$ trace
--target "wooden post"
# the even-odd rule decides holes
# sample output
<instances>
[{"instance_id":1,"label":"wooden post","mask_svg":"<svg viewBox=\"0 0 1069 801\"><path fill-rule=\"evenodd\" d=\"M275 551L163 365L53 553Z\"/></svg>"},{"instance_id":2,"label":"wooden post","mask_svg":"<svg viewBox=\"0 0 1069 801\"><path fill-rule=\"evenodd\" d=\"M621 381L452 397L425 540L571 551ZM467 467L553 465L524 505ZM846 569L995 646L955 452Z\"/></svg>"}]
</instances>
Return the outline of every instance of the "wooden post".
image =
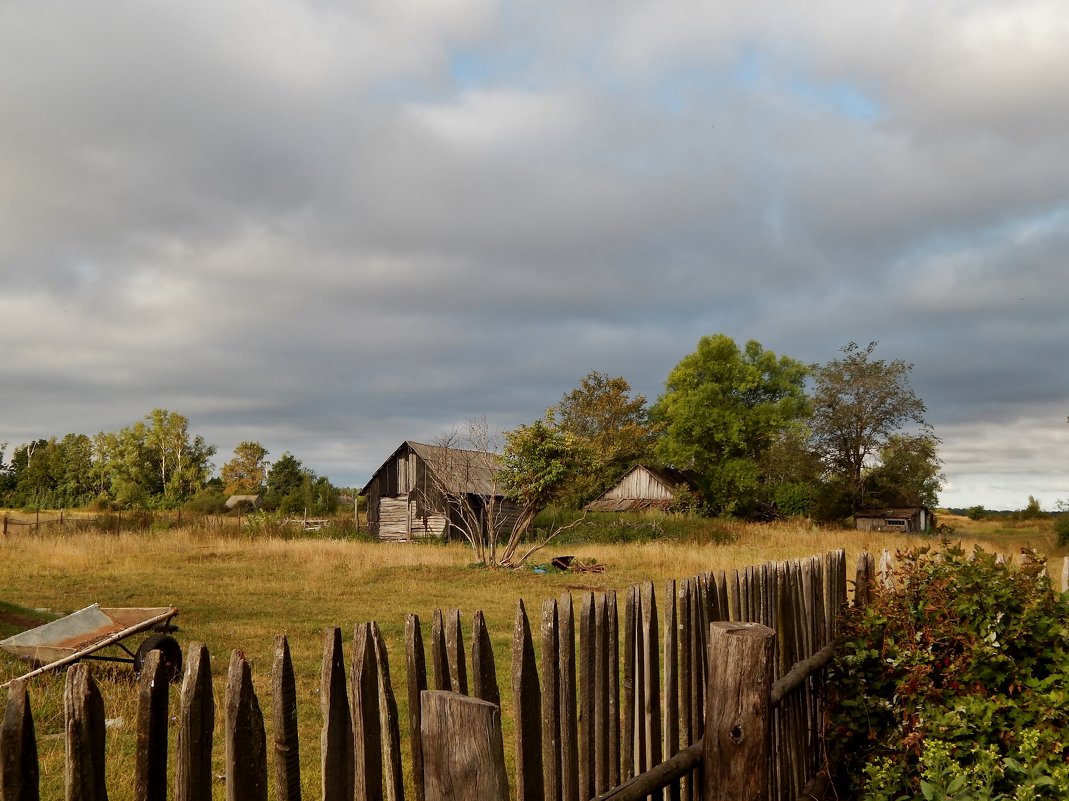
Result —
<instances>
[{"instance_id":1,"label":"wooden post","mask_svg":"<svg viewBox=\"0 0 1069 801\"><path fill-rule=\"evenodd\" d=\"M771 751L771 690L775 633L761 624L714 622L709 626L709 667L705 729L703 743L702 798L706 801L767 801L769 790L769 762Z\"/></svg>"},{"instance_id":2,"label":"wooden post","mask_svg":"<svg viewBox=\"0 0 1069 801\"><path fill-rule=\"evenodd\" d=\"M551 598L543 602L541 626L542 722L542 763L546 801L561 801L562 785L562 773L560 743L561 734L560 705L558 614L557 601Z\"/></svg>"},{"instance_id":3,"label":"wooden post","mask_svg":"<svg viewBox=\"0 0 1069 801\"><path fill-rule=\"evenodd\" d=\"M543 801L544 791L544 779L542 771L542 723L541 694L530 626L522 599L517 604L512 647L512 688L515 712L516 784L516 801Z\"/></svg>"},{"instance_id":4,"label":"wooden post","mask_svg":"<svg viewBox=\"0 0 1069 801\"><path fill-rule=\"evenodd\" d=\"M4 801L39 801L39 766L34 726L28 693L23 682L16 680L9 685L5 710L0 726L0 797Z\"/></svg>"},{"instance_id":5,"label":"wooden post","mask_svg":"<svg viewBox=\"0 0 1069 801\"><path fill-rule=\"evenodd\" d=\"M445 626L441 609L435 609L433 613L431 635L431 660L434 674L435 690L450 690L452 686L452 681L449 674L449 668L445 638Z\"/></svg>"},{"instance_id":6,"label":"wooden post","mask_svg":"<svg viewBox=\"0 0 1069 801\"><path fill-rule=\"evenodd\" d=\"M357 801L379 801L383 798L382 785L382 745L379 700L379 682L370 623L363 623L355 626L352 665L352 711L355 779L354 784L354 794Z\"/></svg>"},{"instance_id":7,"label":"wooden post","mask_svg":"<svg viewBox=\"0 0 1069 801\"><path fill-rule=\"evenodd\" d=\"M213 784L211 764L214 721L214 702L212 690L210 659L206 645L195 641L188 648L185 673L182 684L179 706L175 774L175 801L196 801L211 797Z\"/></svg>"},{"instance_id":8,"label":"wooden post","mask_svg":"<svg viewBox=\"0 0 1069 801\"><path fill-rule=\"evenodd\" d=\"M87 664L77 663L68 670L64 693L66 760L65 782L66 786L66 798L81 801L107 801L108 797L105 784L105 712L102 697Z\"/></svg>"},{"instance_id":9,"label":"wooden post","mask_svg":"<svg viewBox=\"0 0 1069 801\"><path fill-rule=\"evenodd\" d=\"M428 688L427 683L426 661L419 617L414 614L409 614L406 619L406 657L410 746L416 801L424 801L422 740L420 736L421 726L420 693Z\"/></svg>"},{"instance_id":10,"label":"wooden post","mask_svg":"<svg viewBox=\"0 0 1069 801\"><path fill-rule=\"evenodd\" d=\"M427 801L508 801L508 785L505 767L499 708L491 703L450 692L428 690L421 694L425 792Z\"/></svg>"},{"instance_id":11,"label":"wooden post","mask_svg":"<svg viewBox=\"0 0 1069 801\"><path fill-rule=\"evenodd\" d=\"M225 698L226 717L224 730L225 740L226 801L267 801L268 793L266 749L266 739L263 717L252 685L251 668L242 651L233 650L230 663Z\"/></svg>"},{"instance_id":12,"label":"wooden post","mask_svg":"<svg viewBox=\"0 0 1069 801\"><path fill-rule=\"evenodd\" d=\"M275 651L272 669L272 692L275 798L279 801L301 801L300 763L295 680L288 640L285 635L278 635L275 644Z\"/></svg>"},{"instance_id":13,"label":"wooden post","mask_svg":"<svg viewBox=\"0 0 1069 801\"><path fill-rule=\"evenodd\" d=\"M370 634L375 657L379 696L379 714L381 726L384 731L383 754L383 769L387 801L404 801L402 756L400 742L400 732L397 705L391 682L387 650L377 623L373 621L370 625Z\"/></svg>"},{"instance_id":14,"label":"wooden post","mask_svg":"<svg viewBox=\"0 0 1069 801\"><path fill-rule=\"evenodd\" d=\"M151 650L144 661L139 682L136 730L137 741L135 767L134 796L137 801L165 801L167 794L167 776L168 752L167 731L169 715L169 686L167 665L162 662L160 650Z\"/></svg>"},{"instance_id":15,"label":"wooden post","mask_svg":"<svg viewBox=\"0 0 1069 801\"><path fill-rule=\"evenodd\" d=\"M321 734L321 753L322 801L353 801L354 775L354 753L352 721L347 690L347 679L344 661L342 631L336 627L326 632L321 672L320 703L323 726Z\"/></svg>"},{"instance_id":16,"label":"wooden post","mask_svg":"<svg viewBox=\"0 0 1069 801\"><path fill-rule=\"evenodd\" d=\"M562 801L579 801L579 775L577 737L578 729L577 712L574 617L572 596L565 592L558 601L559 684L561 747Z\"/></svg>"},{"instance_id":17,"label":"wooden post","mask_svg":"<svg viewBox=\"0 0 1069 801\"><path fill-rule=\"evenodd\" d=\"M446 628L445 641L451 691L464 695L468 694L467 680L462 629L459 609L450 609L446 621Z\"/></svg>"},{"instance_id":18,"label":"wooden post","mask_svg":"<svg viewBox=\"0 0 1069 801\"><path fill-rule=\"evenodd\" d=\"M496 664L490 639L482 611L476 611L473 623L472 644L472 694L476 697L500 706L500 693L497 681L496 670Z\"/></svg>"}]
</instances>

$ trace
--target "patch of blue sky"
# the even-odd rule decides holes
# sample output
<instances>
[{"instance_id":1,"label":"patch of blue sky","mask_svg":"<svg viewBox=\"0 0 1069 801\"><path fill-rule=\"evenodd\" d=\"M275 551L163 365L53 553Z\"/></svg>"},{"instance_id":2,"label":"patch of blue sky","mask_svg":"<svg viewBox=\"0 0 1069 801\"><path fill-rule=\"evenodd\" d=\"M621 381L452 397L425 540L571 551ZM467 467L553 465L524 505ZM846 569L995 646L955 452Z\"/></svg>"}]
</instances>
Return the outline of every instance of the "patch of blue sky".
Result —
<instances>
[{"instance_id":1,"label":"patch of blue sky","mask_svg":"<svg viewBox=\"0 0 1069 801\"><path fill-rule=\"evenodd\" d=\"M856 87L846 82L828 83L819 83L808 81L801 77L794 77L787 82L787 89L795 96L822 110L859 122L873 122L884 116L884 109L880 103Z\"/></svg>"},{"instance_id":2,"label":"patch of blue sky","mask_svg":"<svg viewBox=\"0 0 1069 801\"><path fill-rule=\"evenodd\" d=\"M529 84L534 55L531 51L520 48L488 49L467 49L454 49L449 56L449 74L455 86L462 90L468 90L506 86L530 88Z\"/></svg>"}]
</instances>

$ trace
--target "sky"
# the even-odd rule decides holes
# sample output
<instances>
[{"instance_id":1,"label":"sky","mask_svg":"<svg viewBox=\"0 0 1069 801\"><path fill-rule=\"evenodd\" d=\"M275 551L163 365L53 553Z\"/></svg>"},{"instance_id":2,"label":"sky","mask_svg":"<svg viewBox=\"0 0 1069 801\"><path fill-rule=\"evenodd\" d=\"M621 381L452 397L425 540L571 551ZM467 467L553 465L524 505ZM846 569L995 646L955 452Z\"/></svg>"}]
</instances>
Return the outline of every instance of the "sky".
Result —
<instances>
[{"instance_id":1,"label":"sky","mask_svg":"<svg viewBox=\"0 0 1069 801\"><path fill-rule=\"evenodd\" d=\"M498 430L533 421L592 369L622 377L653 402L669 371L708 334L723 333L808 363L832 360L846 343L878 341L877 357L913 363L911 381L941 442L947 480L940 504L1019 510L1033 494L1047 510L1069 495L1069 101L1069 9L1062 0L945 0L706 3L691 0L570 2L253 0L0 0L0 440L11 447L41 437L120 430L160 407L188 416L191 431L217 446L220 467L242 439L262 442L274 460L287 451L338 485L361 486L403 440L430 441L480 415Z\"/></svg>"}]
</instances>

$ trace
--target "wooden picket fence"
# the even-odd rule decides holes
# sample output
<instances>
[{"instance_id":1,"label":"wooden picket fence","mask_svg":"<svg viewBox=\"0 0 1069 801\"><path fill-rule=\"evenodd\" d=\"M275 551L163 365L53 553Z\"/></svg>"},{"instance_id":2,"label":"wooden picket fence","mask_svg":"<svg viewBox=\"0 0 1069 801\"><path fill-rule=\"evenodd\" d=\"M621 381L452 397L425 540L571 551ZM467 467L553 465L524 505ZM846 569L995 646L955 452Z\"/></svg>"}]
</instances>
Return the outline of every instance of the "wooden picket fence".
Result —
<instances>
[{"instance_id":1,"label":"wooden picket fence","mask_svg":"<svg viewBox=\"0 0 1069 801\"><path fill-rule=\"evenodd\" d=\"M760 798L793 801L819 783L822 667L829 661L847 591L844 551L667 582L660 599L652 583L625 590L621 616L616 592L568 594L543 601L535 639L524 601L517 603L511 653L514 747L511 773L505 770L495 658L482 612L475 612L468 650L458 609L435 611L425 647L423 623L413 614L406 619L407 722L399 720L386 646L376 622L355 626L348 669L341 629L325 631L320 691L322 800L329 801L473 798L554 801L656 798L671 801L737 797L753 781L764 782ZM166 799L169 763L173 759L173 797L179 801L211 799L215 714L209 651L203 644L190 645L177 711L170 710L163 668L153 654L139 680L135 799ZM224 736L226 799L265 799L301 799L296 691L287 638L277 637L271 678L270 743L248 663L240 650L231 654L225 691ZM67 671L65 695L67 799L106 800L103 702L88 666L79 663ZM0 801L36 799L39 775L32 713L24 683L11 684L0 732ZM402 759L411 759L412 785L404 788ZM742 708L764 711L757 723L739 717ZM178 732L169 754L168 722L173 716ZM401 751L402 732L408 737L407 755Z\"/></svg>"}]
</instances>

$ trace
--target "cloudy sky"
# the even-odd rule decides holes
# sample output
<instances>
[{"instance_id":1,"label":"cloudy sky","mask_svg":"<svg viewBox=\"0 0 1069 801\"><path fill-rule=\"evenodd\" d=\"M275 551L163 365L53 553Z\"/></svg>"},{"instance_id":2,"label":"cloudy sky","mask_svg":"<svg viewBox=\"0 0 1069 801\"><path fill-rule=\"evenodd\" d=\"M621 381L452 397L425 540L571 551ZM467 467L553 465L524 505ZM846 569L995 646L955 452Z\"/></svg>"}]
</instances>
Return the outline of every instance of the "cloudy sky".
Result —
<instances>
[{"instance_id":1,"label":"cloudy sky","mask_svg":"<svg viewBox=\"0 0 1069 801\"><path fill-rule=\"evenodd\" d=\"M478 414L500 429L534 420L592 369L622 376L653 401L669 371L706 334L722 332L807 362L827 361L847 342L879 340L878 356L914 363L912 381L942 442L948 482L942 503L1020 509L1032 493L1048 508L1069 496L1069 10L1063 0L826 1L492 2L377 0L94 0L0 0L0 442L120 429L160 406L185 415L226 461L238 440L257 439L276 457L287 450L337 484L360 485L404 438L427 441Z\"/></svg>"}]
</instances>

